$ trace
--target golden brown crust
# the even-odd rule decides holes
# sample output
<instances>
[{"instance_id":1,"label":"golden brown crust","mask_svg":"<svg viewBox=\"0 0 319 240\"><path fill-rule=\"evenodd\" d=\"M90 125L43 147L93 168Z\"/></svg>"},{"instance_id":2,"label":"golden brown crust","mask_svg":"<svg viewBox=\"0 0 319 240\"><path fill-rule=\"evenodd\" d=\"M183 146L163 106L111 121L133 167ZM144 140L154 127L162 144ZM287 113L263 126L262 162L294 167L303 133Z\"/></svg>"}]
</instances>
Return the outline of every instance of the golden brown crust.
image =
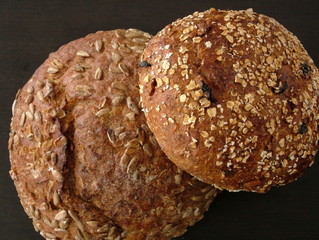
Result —
<instances>
[{"instance_id":1,"label":"golden brown crust","mask_svg":"<svg viewBox=\"0 0 319 240\"><path fill-rule=\"evenodd\" d=\"M243 11L226 11L212 9L201 13L197 12L166 27L151 40L144 51L143 59L152 66L140 68L140 90L143 106L149 126L156 137L161 147L170 159L180 167L198 178L219 188L235 191L241 190L261 192L266 192L273 186L286 184L296 179L313 163L313 159L318 147L318 89L319 77L318 70L297 38L274 19L255 13L250 9Z\"/></svg>"},{"instance_id":2,"label":"golden brown crust","mask_svg":"<svg viewBox=\"0 0 319 240\"><path fill-rule=\"evenodd\" d=\"M32 218L36 230L47 239L162 239L170 239L183 233L189 225L193 224L201 218L216 194L216 189L197 180L180 170L167 159L145 123L145 119L138 106L139 94L136 68L140 60L140 56L151 35L134 29L94 33L63 46L58 51L50 55L18 94L14 105L9 145L12 168L10 173L27 214Z\"/></svg>"}]
</instances>

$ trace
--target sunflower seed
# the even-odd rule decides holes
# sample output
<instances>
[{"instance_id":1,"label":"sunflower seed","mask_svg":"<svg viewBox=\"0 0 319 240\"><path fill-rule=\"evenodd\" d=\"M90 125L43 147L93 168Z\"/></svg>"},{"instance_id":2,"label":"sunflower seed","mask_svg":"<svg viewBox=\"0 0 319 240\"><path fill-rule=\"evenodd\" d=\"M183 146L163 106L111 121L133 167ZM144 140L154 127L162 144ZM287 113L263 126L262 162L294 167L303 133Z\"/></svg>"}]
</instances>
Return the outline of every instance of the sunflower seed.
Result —
<instances>
[{"instance_id":1,"label":"sunflower seed","mask_svg":"<svg viewBox=\"0 0 319 240\"><path fill-rule=\"evenodd\" d=\"M178 174L174 176L175 182L175 183L179 185L182 181L182 176L179 174Z\"/></svg>"},{"instance_id":2,"label":"sunflower seed","mask_svg":"<svg viewBox=\"0 0 319 240\"><path fill-rule=\"evenodd\" d=\"M99 68L101 67L97 68L95 72L94 77L96 80L101 80L102 76L103 76L103 72L101 68Z\"/></svg>"},{"instance_id":3,"label":"sunflower seed","mask_svg":"<svg viewBox=\"0 0 319 240\"><path fill-rule=\"evenodd\" d=\"M131 29L127 29L125 32L125 36L128 38L133 38L142 36L143 33L140 31L136 29L130 28Z\"/></svg>"},{"instance_id":4,"label":"sunflower seed","mask_svg":"<svg viewBox=\"0 0 319 240\"><path fill-rule=\"evenodd\" d=\"M56 239L56 236L50 233L45 233L43 232L45 238Z\"/></svg>"},{"instance_id":5,"label":"sunflower seed","mask_svg":"<svg viewBox=\"0 0 319 240\"><path fill-rule=\"evenodd\" d=\"M39 209L42 211L45 211L49 209L49 207L47 203L45 202L44 202L40 205Z\"/></svg>"},{"instance_id":6,"label":"sunflower seed","mask_svg":"<svg viewBox=\"0 0 319 240\"><path fill-rule=\"evenodd\" d=\"M84 70L87 69L91 69L92 68L91 65L90 65L87 63L81 63L78 65L84 69Z\"/></svg>"},{"instance_id":7,"label":"sunflower seed","mask_svg":"<svg viewBox=\"0 0 319 240\"><path fill-rule=\"evenodd\" d=\"M44 101L44 97L42 92L40 89L37 93L37 97L39 100L39 101L43 102Z\"/></svg>"},{"instance_id":8,"label":"sunflower seed","mask_svg":"<svg viewBox=\"0 0 319 240\"><path fill-rule=\"evenodd\" d=\"M26 98L25 102L26 104L30 104L33 100L33 95L29 94Z\"/></svg>"},{"instance_id":9,"label":"sunflower seed","mask_svg":"<svg viewBox=\"0 0 319 240\"><path fill-rule=\"evenodd\" d=\"M27 88L27 92L28 94L32 94L34 92L34 88L35 87L31 86Z\"/></svg>"},{"instance_id":10,"label":"sunflower seed","mask_svg":"<svg viewBox=\"0 0 319 240\"><path fill-rule=\"evenodd\" d=\"M131 97L127 97L126 102L127 102L127 106L130 110L136 114L140 113L139 112L139 110L135 103L132 101Z\"/></svg>"},{"instance_id":11,"label":"sunflower seed","mask_svg":"<svg viewBox=\"0 0 319 240\"><path fill-rule=\"evenodd\" d=\"M59 232L66 232L66 230L61 228L54 228L54 231Z\"/></svg>"},{"instance_id":12,"label":"sunflower seed","mask_svg":"<svg viewBox=\"0 0 319 240\"><path fill-rule=\"evenodd\" d=\"M58 171L54 169L53 171L52 169L52 174L55 180L59 182L63 182L64 179L63 174Z\"/></svg>"},{"instance_id":13,"label":"sunflower seed","mask_svg":"<svg viewBox=\"0 0 319 240\"><path fill-rule=\"evenodd\" d=\"M99 233L105 233L109 231L110 229L110 225L108 224L103 225L102 227L98 228L96 232Z\"/></svg>"},{"instance_id":14,"label":"sunflower seed","mask_svg":"<svg viewBox=\"0 0 319 240\"><path fill-rule=\"evenodd\" d=\"M62 69L64 67L63 62L62 64L59 60L55 59L51 62L51 64L52 66L58 69Z\"/></svg>"},{"instance_id":15,"label":"sunflower seed","mask_svg":"<svg viewBox=\"0 0 319 240\"><path fill-rule=\"evenodd\" d=\"M114 145L116 140L115 139L114 133L112 129L108 129L107 131L107 135L110 142Z\"/></svg>"},{"instance_id":16,"label":"sunflower seed","mask_svg":"<svg viewBox=\"0 0 319 240\"><path fill-rule=\"evenodd\" d=\"M116 227L114 225L109 231L108 236L113 236L113 235L115 232L116 231Z\"/></svg>"},{"instance_id":17,"label":"sunflower seed","mask_svg":"<svg viewBox=\"0 0 319 240\"><path fill-rule=\"evenodd\" d=\"M77 72L83 72L86 70L79 64L77 64L73 66L73 70Z\"/></svg>"},{"instance_id":18,"label":"sunflower seed","mask_svg":"<svg viewBox=\"0 0 319 240\"><path fill-rule=\"evenodd\" d=\"M201 215L201 211L200 208L196 208L194 211L194 216L197 217Z\"/></svg>"},{"instance_id":19,"label":"sunflower seed","mask_svg":"<svg viewBox=\"0 0 319 240\"><path fill-rule=\"evenodd\" d=\"M84 96L88 96L91 95L91 91L93 90L92 88L86 85L78 85L76 86L75 87L75 92L80 95Z\"/></svg>"},{"instance_id":20,"label":"sunflower seed","mask_svg":"<svg viewBox=\"0 0 319 240\"><path fill-rule=\"evenodd\" d=\"M26 115L24 111L21 115L19 123L19 126L22 127L24 126L26 118Z\"/></svg>"},{"instance_id":21,"label":"sunflower seed","mask_svg":"<svg viewBox=\"0 0 319 240\"><path fill-rule=\"evenodd\" d=\"M125 153L124 153L121 158L120 161L119 165L122 167L126 168L127 165L129 161L129 156Z\"/></svg>"},{"instance_id":22,"label":"sunflower seed","mask_svg":"<svg viewBox=\"0 0 319 240\"><path fill-rule=\"evenodd\" d=\"M119 46L117 42L113 42L111 45L113 49L117 50Z\"/></svg>"},{"instance_id":23,"label":"sunflower seed","mask_svg":"<svg viewBox=\"0 0 319 240\"><path fill-rule=\"evenodd\" d=\"M33 103L30 103L29 105L29 109L32 114L36 113L35 112L35 107Z\"/></svg>"},{"instance_id":24,"label":"sunflower seed","mask_svg":"<svg viewBox=\"0 0 319 240\"><path fill-rule=\"evenodd\" d=\"M55 207L56 205L56 207L60 205L60 198L57 191L54 191L53 194L53 203Z\"/></svg>"},{"instance_id":25,"label":"sunflower seed","mask_svg":"<svg viewBox=\"0 0 319 240\"><path fill-rule=\"evenodd\" d=\"M32 121L34 119L34 115L29 111L26 111L25 114L28 119Z\"/></svg>"},{"instance_id":26,"label":"sunflower seed","mask_svg":"<svg viewBox=\"0 0 319 240\"><path fill-rule=\"evenodd\" d=\"M69 221L67 220L63 221L61 221L59 222L59 226L61 229L65 229L68 228L69 224Z\"/></svg>"},{"instance_id":27,"label":"sunflower seed","mask_svg":"<svg viewBox=\"0 0 319 240\"><path fill-rule=\"evenodd\" d=\"M132 177L133 181L138 181L136 180L140 179L140 174L139 170L137 170L133 173Z\"/></svg>"},{"instance_id":28,"label":"sunflower seed","mask_svg":"<svg viewBox=\"0 0 319 240\"><path fill-rule=\"evenodd\" d=\"M51 227L53 228L57 228L59 224L58 220L53 220L51 223Z\"/></svg>"},{"instance_id":29,"label":"sunflower seed","mask_svg":"<svg viewBox=\"0 0 319 240\"><path fill-rule=\"evenodd\" d=\"M37 208L34 213L34 216L36 220L39 220L41 218L41 214L39 210Z\"/></svg>"},{"instance_id":30,"label":"sunflower seed","mask_svg":"<svg viewBox=\"0 0 319 240\"><path fill-rule=\"evenodd\" d=\"M46 98L51 95L54 91L54 89L52 85L53 84L46 84L46 85L43 90L43 94L44 98Z\"/></svg>"},{"instance_id":31,"label":"sunflower seed","mask_svg":"<svg viewBox=\"0 0 319 240\"><path fill-rule=\"evenodd\" d=\"M86 224L93 228L99 227L98 226L98 222L96 221L87 221Z\"/></svg>"},{"instance_id":32,"label":"sunflower seed","mask_svg":"<svg viewBox=\"0 0 319 240\"><path fill-rule=\"evenodd\" d=\"M122 30L118 29L114 31L114 34L117 35L115 36L119 38L122 37Z\"/></svg>"},{"instance_id":33,"label":"sunflower seed","mask_svg":"<svg viewBox=\"0 0 319 240\"><path fill-rule=\"evenodd\" d=\"M190 217L190 215L193 211L191 207L188 207L185 211L182 216L182 218L187 218L189 215Z\"/></svg>"},{"instance_id":34,"label":"sunflower seed","mask_svg":"<svg viewBox=\"0 0 319 240\"><path fill-rule=\"evenodd\" d=\"M77 79L75 80L80 79L84 76L80 73L76 73L71 76L72 79Z\"/></svg>"},{"instance_id":35,"label":"sunflower seed","mask_svg":"<svg viewBox=\"0 0 319 240\"><path fill-rule=\"evenodd\" d=\"M95 41L94 45L97 52L100 52L101 48L102 50L103 43L101 39L99 39Z\"/></svg>"},{"instance_id":36,"label":"sunflower seed","mask_svg":"<svg viewBox=\"0 0 319 240\"><path fill-rule=\"evenodd\" d=\"M145 44L148 40L149 39L141 38L133 38L133 42L137 43L138 44Z\"/></svg>"},{"instance_id":37,"label":"sunflower seed","mask_svg":"<svg viewBox=\"0 0 319 240\"><path fill-rule=\"evenodd\" d=\"M59 69L53 67L49 67L47 71L49 73L54 74L59 72Z\"/></svg>"},{"instance_id":38,"label":"sunflower seed","mask_svg":"<svg viewBox=\"0 0 319 240\"><path fill-rule=\"evenodd\" d=\"M123 140L128 136L128 132L123 132L118 135L119 140Z\"/></svg>"},{"instance_id":39,"label":"sunflower seed","mask_svg":"<svg viewBox=\"0 0 319 240\"><path fill-rule=\"evenodd\" d=\"M74 211L70 210L68 210L68 213L75 222L77 226L81 231L82 232L84 232L84 227L82 223L79 219L77 215Z\"/></svg>"},{"instance_id":40,"label":"sunflower seed","mask_svg":"<svg viewBox=\"0 0 319 240\"><path fill-rule=\"evenodd\" d=\"M51 226L51 222L48 217L44 216L42 216L42 219L45 224L49 226Z\"/></svg>"},{"instance_id":41,"label":"sunflower seed","mask_svg":"<svg viewBox=\"0 0 319 240\"><path fill-rule=\"evenodd\" d=\"M112 52L112 60L116 63L117 63L123 59L121 55L115 52Z\"/></svg>"},{"instance_id":42,"label":"sunflower seed","mask_svg":"<svg viewBox=\"0 0 319 240\"><path fill-rule=\"evenodd\" d=\"M58 146L63 146L67 145L68 141L66 137L65 136L61 136L57 138L54 142L55 145Z\"/></svg>"},{"instance_id":43,"label":"sunflower seed","mask_svg":"<svg viewBox=\"0 0 319 240\"><path fill-rule=\"evenodd\" d=\"M97 114L94 114L98 117L100 117L108 115L108 114L110 111L111 110L107 108L103 108L105 109L102 109L95 113Z\"/></svg>"},{"instance_id":44,"label":"sunflower seed","mask_svg":"<svg viewBox=\"0 0 319 240\"><path fill-rule=\"evenodd\" d=\"M12 136L10 132L10 138L9 139L8 146L9 150L11 150L13 145L13 134Z\"/></svg>"},{"instance_id":45,"label":"sunflower seed","mask_svg":"<svg viewBox=\"0 0 319 240\"><path fill-rule=\"evenodd\" d=\"M139 128L138 127L137 133L139 140L140 144L143 144L145 139L145 131L143 129Z\"/></svg>"},{"instance_id":46,"label":"sunflower seed","mask_svg":"<svg viewBox=\"0 0 319 240\"><path fill-rule=\"evenodd\" d=\"M80 233L76 233L75 238L75 240L85 240L84 237L81 236Z\"/></svg>"},{"instance_id":47,"label":"sunflower seed","mask_svg":"<svg viewBox=\"0 0 319 240\"><path fill-rule=\"evenodd\" d=\"M119 127L114 130L114 135L117 136L118 136L123 132L124 128L125 127Z\"/></svg>"},{"instance_id":48,"label":"sunflower seed","mask_svg":"<svg viewBox=\"0 0 319 240\"><path fill-rule=\"evenodd\" d=\"M14 100L12 106L12 110L11 108L12 112L12 116L14 116L14 113L16 104L16 100Z\"/></svg>"},{"instance_id":49,"label":"sunflower seed","mask_svg":"<svg viewBox=\"0 0 319 240\"><path fill-rule=\"evenodd\" d=\"M143 53L144 49L144 47L142 46L130 46L131 49L137 53L141 53L139 54Z\"/></svg>"},{"instance_id":50,"label":"sunflower seed","mask_svg":"<svg viewBox=\"0 0 319 240\"><path fill-rule=\"evenodd\" d=\"M121 64L118 64L118 67L122 73L126 74L128 76L129 75L129 71L127 66L123 63L119 63Z\"/></svg>"},{"instance_id":51,"label":"sunflower seed","mask_svg":"<svg viewBox=\"0 0 319 240\"><path fill-rule=\"evenodd\" d=\"M118 96L115 96L112 100L112 104L116 106L117 105L118 105L124 100L124 96L116 95Z\"/></svg>"},{"instance_id":52,"label":"sunflower seed","mask_svg":"<svg viewBox=\"0 0 319 240\"><path fill-rule=\"evenodd\" d=\"M199 201L203 199L203 197L201 196L195 196L190 198L192 199L190 200L195 201Z\"/></svg>"},{"instance_id":53,"label":"sunflower seed","mask_svg":"<svg viewBox=\"0 0 319 240\"><path fill-rule=\"evenodd\" d=\"M42 136L40 131L38 127L34 126L33 129L33 131L35 138L38 142L42 142Z\"/></svg>"},{"instance_id":54,"label":"sunflower seed","mask_svg":"<svg viewBox=\"0 0 319 240\"><path fill-rule=\"evenodd\" d=\"M107 98L106 100L106 96L105 98L104 96L100 102L98 107L100 108L98 109L101 109L105 106Z\"/></svg>"},{"instance_id":55,"label":"sunflower seed","mask_svg":"<svg viewBox=\"0 0 319 240\"><path fill-rule=\"evenodd\" d=\"M130 140L125 146L129 149L138 149L140 146L138 139L134 138L135 139Z\"/></svg>"},{"instance_id":56,"label":"sunflower seed","mask_svg":"<svg viewBox=\"0 0 319 240\"><path fill-rule=\"evenodd\" d=\"M135 157L134 156L128 164L127 167L127 173L131 171L136 168L138 163L138 159Z\"/></svg>"},{"instance_id":57,"label":"sunflower seed","mask_svg":"<svg viewBox=\"0 0 319 240\"><path fill-rule=\"evenodd\" d=\"M149 141L150 141L152 145L156 147L158 145L156 139L152 134L150 137L149 135Z\"/></svg>"},{"instance_id":58,"label":"sunflower seed","mask_svg":"<svg viewBox=\"0 0 319 240\"><path fill-rule=\"evenodd\" d=\"M35 112L34 116L36 121L40 123L42 122L42 116L41 112L37 111L38 112Z\"/></svg>"},{"instance_id":59,"label":"sunflower seed","mask_svg":"<svg viewBox=\"0 0 319 240\"><path fill-rule=\"evenodd\" d=\"M153 157L153 150L150 144L147 143L143 145L143 150L147 155L151 157L152 155Z\"/></svg>"},{"instance_id":60,"label":"sunflower seed","mask_svg":"<svg viewBox=\"0 0 319 240\"><path fill-rule=\"evenodd\" d=\"M167 224L163 229L164 234L166 232L172 231L170 230L173 228L173 224Z\"/></svg>"},{"instance_id":61,"label":"sunflower seed","mask_svg":"<svg viewBox=\"0 0 319 240\"><path fill-rule=\"evenodd\" d=\"M54 219L58 221L65 220L66 219L68 214L66 210L61 210L55 215Z\"/></svg>"},{"instance_id":62,"label":"sunflower seed","mask_svg":"<svg viewBox=\"0 0 319 240\"><path fill-rule=\"evenodd\" d=\"M205 199L209 199L216 194L216 190L215 189L211 189L205 196Z\"/></svg>"},{"instance_id":63,"label":"sunflower seed","mask_svg":"<svg viewBox=\"0 0 319 240\"><path fill-rule=\"evenodd\" d=\"M76 55L83 57L89 57L90 55L85 51L81 50L77 52Z\"/></svg>"}]
</instances>

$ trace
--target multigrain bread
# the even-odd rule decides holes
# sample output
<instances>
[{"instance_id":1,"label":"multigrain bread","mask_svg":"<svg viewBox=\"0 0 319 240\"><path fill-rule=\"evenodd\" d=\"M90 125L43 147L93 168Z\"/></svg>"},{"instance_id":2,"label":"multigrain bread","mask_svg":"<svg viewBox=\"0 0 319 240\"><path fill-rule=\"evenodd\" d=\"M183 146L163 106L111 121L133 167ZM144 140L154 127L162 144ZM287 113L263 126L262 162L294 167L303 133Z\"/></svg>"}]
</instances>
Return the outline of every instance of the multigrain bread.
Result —
<instances>
[{"instance_id":1,"label":"multigrain bread","mask_svg":"<svg viewBox=\"0 0 319 240\"><path fill-rule=\"evenodd\" d=\"M160 149L154 137L147 126L145 118L138 104L139 98L137 69L141 54L150 35L139 30L129 29L95 33L62 46L57 52L51 53L48 59L38 69L18 94L14 105L9 144L11 165L11 175L26 213L32 218L35 229L46 239L117 239L130 239L134 240L155 239L165 240L183 234L189 226L200 220L217 193L216 189L195 179L175 166Z\"/></svg>"},{"instance_id":2,"label":"multigrain bread","mask_svg":"<svg viewBox=\"0 0 319 240\"><path fill-rule=\"evenodd\" d=\"M288 184L303 174L307 167L312 165L318 146L318 87L319 79L318 70L302 45L294 35L273 19L263 15L254 13L251 9L244 11L228 11L211 9L204 12L196 12L167 26L150 41L143 54L143 61L140 68L140 90L142 102L148 123L159 144L168 157L181 168L205 182L222 189L233 191L244 190L258 192L266 192L273 186Z\"/></svg>"}]
</instances>

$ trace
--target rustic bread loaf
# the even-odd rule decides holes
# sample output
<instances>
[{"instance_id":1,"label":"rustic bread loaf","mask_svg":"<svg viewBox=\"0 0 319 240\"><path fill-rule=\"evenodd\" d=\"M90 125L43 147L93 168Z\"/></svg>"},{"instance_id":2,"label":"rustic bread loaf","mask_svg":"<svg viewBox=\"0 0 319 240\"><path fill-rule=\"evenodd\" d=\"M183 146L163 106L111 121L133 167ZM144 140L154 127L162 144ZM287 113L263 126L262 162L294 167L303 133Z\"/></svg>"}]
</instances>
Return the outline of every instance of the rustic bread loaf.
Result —
<instances>
[{"instance_id":1,"label":"rustic bread loaf","mask_svg":"<svg viewBox=\"0 0 319 240\"><path fill-rule=\"evenodd\" d=\"M166 158L146 124L146 120L138 104L139 99L137 67L146 42L150 39L150 35L139 30L129 29L95 33L69 43L50 55L18 94L14 106L9 145L12 168L10 172L25 211L33 221L34 227L45 239L117 239L161 239L170 239L185 232L186 228L202 218L205 211L217 193L216 189L199 181L180 170Z\"/></svg>"},{"instance_id":2,"label":"rustic bread loaf","mask_svg":"<svg viewBox=\"0 0 319 240\"><path fill-rule=\"evenodd\" d=\"M287 184L302 175L308 166L312 165L318 146L318 89L319 77L318 70L298 39L275 20L266 16L254 13L251 9L244 11L227 11L211 9L204 12L196 12L167 26L150 41L145 50L140 70L140 90L143 106L148 123L159 144L168 157L181 168L205 182L219 188L234 191L244 190L258 192L266 192L273 186Z\"/></svg>"}]
</instances>

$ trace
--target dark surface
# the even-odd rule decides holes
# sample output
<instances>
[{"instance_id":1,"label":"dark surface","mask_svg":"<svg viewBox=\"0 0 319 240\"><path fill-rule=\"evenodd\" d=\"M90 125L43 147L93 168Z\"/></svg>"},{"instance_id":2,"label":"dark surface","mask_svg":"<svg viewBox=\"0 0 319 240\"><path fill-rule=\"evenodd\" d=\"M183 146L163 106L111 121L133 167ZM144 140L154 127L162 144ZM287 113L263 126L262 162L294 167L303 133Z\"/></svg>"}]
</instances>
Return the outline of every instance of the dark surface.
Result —
<instances>
[{"instance_id":1,"label":"dark surface","mask_svg":"<svg viewBox=\"0 0 319 240\"><path fill-rule=\"evenodd\" d=\"M16 1L0 0L0 77L1 85L0 104L0 148L1 152L0 183L0 240L41 240L40 235L33 230L33 226L20 205L13 183L8 175L9 167L7 144L11 114L11 106L16 92L31 76L36 69L47 57L50 52L54 51L61 45L95 31L134 27L154 34L166 25L177 18L185 16L197 10L201 11L213 7L223 9L242 9L253 7L255 11L275 18L296 35L297 35L317 65L319 64L319 28L317 24L319 20L319 6L317 0L267 0L239 0L159 1L57 1ZM239 240L243 239L254 240L306 240L319 239L319 161L312 168L308 170L303 178L287 186L275 189L268 193L263 195L251 193L223 193L217 198L204 219L193 227L180 239L187 240Z\"/></svg>"}]
</instances>

